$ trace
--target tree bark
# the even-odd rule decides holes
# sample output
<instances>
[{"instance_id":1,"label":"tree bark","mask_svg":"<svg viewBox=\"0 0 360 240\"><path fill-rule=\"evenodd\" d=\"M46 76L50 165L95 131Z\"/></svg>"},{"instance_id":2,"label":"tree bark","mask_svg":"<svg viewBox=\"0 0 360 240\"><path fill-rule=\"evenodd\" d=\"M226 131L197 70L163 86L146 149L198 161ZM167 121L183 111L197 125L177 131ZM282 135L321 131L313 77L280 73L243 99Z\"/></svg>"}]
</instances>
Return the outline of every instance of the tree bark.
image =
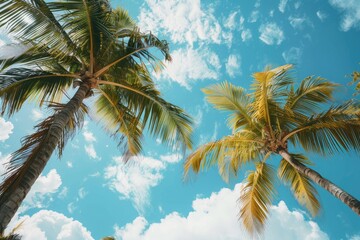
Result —
<instances>
[{"instance_id":1,"label":"tree bark","mask_svg":"<svg viewBox=\"0 0 360 240\"><path fill-rule=\"evenodd\" d=\"M309 168L303 164L297 161L295 161L287 151L283 149L282 149L277 152L287 161L299 172L310 178L313 182L319 185L352 209L356 214L360 216L360 201L330 181L323 177L317 172Z\"/></svg>"},{"instance_id":2,"label":"tree bark","mask_svg":"<svg viewBox=\"0 0 360 240\"><path fill-rule=\"evenodd\" d=\"M64 109L56 114L54 121L51 125L47 135L41 145L37 155L34 159L28 171L22 176L16 189L9 188L8 191L1 193L2 203L0 207L0 234L2 234L25 198L30 189L45 167L52 154L60 140L61 135L64 128L68 123L71 118L80 107L90 88L90 84L87 82L82 82L75 94L65 106Z\"/></svg>"}]
</instances>

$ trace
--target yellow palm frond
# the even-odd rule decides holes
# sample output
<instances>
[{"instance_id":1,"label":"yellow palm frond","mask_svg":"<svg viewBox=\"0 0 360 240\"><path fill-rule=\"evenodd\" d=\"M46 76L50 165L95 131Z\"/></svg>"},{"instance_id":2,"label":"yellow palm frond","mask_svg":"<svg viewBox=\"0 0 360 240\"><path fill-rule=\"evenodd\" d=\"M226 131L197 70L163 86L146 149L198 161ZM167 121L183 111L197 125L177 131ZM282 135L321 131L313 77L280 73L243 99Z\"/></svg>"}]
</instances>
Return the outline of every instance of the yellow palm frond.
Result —
<instances>
[{"instance_id":1,"label":"yellow palm frond","mask_svg":"<svg viewBox=\"0 0 360 240\"><path fill-rule=\"evenodd\" d=\"M272 198L275 193L273 185L274 170L267 163L261 162L256 164L256 171L250 171L247 177L247 179L241 195L239 199L242 206L240 212L240 218L243 222L245 228L251 233L258 233L262 230L268 215L268 207L270 206Z\"/></svg>"},{"instance_id":2,"label":"yellow palm frond","mask_svg":"<svg viewBox=\"0 0 360 240\"><path fill-rule=\"evenodd\" d=\"M289 184L292 191L295 197L300 204L306 207L313 216L317 215L320 208L320 204L317 198L317 191L313 186L309 178L300 173L288 162L284 159L282 159L278 170L278 174L279 178L287 184ZM299 154L291 154L294 161L297 161L303 164L310 164L309 160L304 156Z\"/></svg>"},{"instance_id":3,"label":"yellow palm frond","mask_svg":"<svg viewBox=\"0 0 360 240\"><path fill-rule=\"evenodd\" d=\"M185 175L189 172L190 168L196 173L202 170L207 169L215 164L218 165L220 175L222 176L225 181L228 181L230 174L236 175L239 168L248 161L260 158L263 142L258 140L256 136L250 132L243 131L238 133L221 138L220 140L208 143L201 146L188 157L184 165L185 171Z\"/></svg>"},{"instance_id":4,"label":"yellow palm frond","mask_svg":"<svg viewBox=\"0 0 360 240\"><path fill-rule=\"evenodd\" d=\"M248 94L246 94L244 89L240 87L235 86L227 82L222 83L213 85L201 90L206 94L206 100L212 104L213 104L216 109L224 111L231 111L231 114L228 120L229 125L233 130L241 127L242 126L250 125L250 126L254 124L249 109L249 105L251 100Z\"/></svg>"}]
</instances>

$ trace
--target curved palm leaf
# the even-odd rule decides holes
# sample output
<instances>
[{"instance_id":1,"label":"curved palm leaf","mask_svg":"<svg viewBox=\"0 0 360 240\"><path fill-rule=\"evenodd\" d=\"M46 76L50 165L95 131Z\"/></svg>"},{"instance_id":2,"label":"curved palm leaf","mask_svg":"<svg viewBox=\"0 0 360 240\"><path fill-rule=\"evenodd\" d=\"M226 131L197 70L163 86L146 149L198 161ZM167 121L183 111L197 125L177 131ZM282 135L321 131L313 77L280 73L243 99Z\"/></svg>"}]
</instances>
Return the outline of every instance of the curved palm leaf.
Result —
<instances>
[{"instance_id":1,"label":"curved palm leaf","mask_svg":"<svg viewBox=\"0 0 360 240\"><path fill-rule=\"evenodd\" d=\"M213 85L201 90L206 94L206 100L212 104L213 104L215 108L219 110L229 111L233 112L232 113L228 120L229 127L234 130L244 126L248 126L251 127L255 124L252 118L251 113L249 110L251 100L249 95L245 93L245 91L242 87L237 87L227 82L222 83Z\"/></svg>"},{"instance_id":2,"label":"curved palm leaf","mask_svg":"<svg viewBox=\"0 0 360 240\"><path fill-rule=\"evenodd\" d=\"M309 150L323 154L334 154L335 152L348 151L351 149L360 150L360 108L356 106L353 102L348 102L337 106L330 107L327 111L311 117L306 120L284 137L284 141L289 139L295 143L299 142L305 150Z\"/></svg>"},{"instance_id":3,"label":"curved palm leaf","mask_svg":"<svg viewBox=\"0 0 360 240\"><path fill-rule=\"evenodd\" d=\"M273 181L274 171L271 166L263 162L261 162L256 164L256 171L249 171L246 182L239 199L242 205L240 212L240 217L245 227L250 233L254 233L261 232L268 214L268 208L271 204L272 197L275 193L273 185Z\"/></svg>"},{"instance_id":4,"label":"curved palm leaf","mask_svg":"<svg viewBox=\"0 0 360 240\"><path fill-rule=\"evenodd\" d=\"M289 184L295 197L301 205L304 205L310 212L313 216L317 215L320 208L320 204L317 198L317 192L310 181L310 179L297 171L288 161L282 159L279 166L278 173L279 178L287 184ZM298 154L291 154L294 161L297 161L303 164L312 164L307 158L302 155Z\"/></svg>"}]
</instances>

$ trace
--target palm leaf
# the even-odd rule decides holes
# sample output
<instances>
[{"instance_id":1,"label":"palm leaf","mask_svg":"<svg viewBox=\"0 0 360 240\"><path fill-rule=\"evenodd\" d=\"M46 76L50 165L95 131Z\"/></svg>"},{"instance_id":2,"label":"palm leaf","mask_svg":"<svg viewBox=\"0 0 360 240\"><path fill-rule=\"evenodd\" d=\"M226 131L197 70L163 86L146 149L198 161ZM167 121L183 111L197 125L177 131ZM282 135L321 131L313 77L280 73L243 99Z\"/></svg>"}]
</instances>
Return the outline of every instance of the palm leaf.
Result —
<instances>
[{"instance_id":1,"label":"palm leaf","mask_svg":"<svg viewBox=\"0 0 360 240\"><path fill-rule=\"evenodd\" d=\"M139 119L134 116L130 109L129 109L121 103L121 95L115 87L109 86L100 88L101 96L97 99L96 103L97 115L103 124L106 130L114 136L126 136L127 142L126 149L133 155L138 154L141 150L142 125L139 121ZM119 146L123 143L122 139L124 138L120 137Z\"/></svg>"},{"instance_id":2,"label":"palm leaf","mask_svg":"<svg viewBox=\"0 0 360 240\"><path fill-rule=\"evenodd\" d=\"M294 93L290 94L285 105L285 109L290 109L296 114L301 114L308 115L316 113L317 109L318 111L321 103L325 103L331 100L333 91L337 85L329 82L322 78L308 77L302 81L300 85Z\"/></svg>"},{"instance_id":3,"label":"palm leaf","mask_svg":"<svg viewBox=\"0 0 360 240\"><path fill-rule=\"evenodd\" d=\"M271 203L272 197L275 194L273 186L273 182L274 170L267 163L261 162L256 164L256 171L249 171L246 182L239 199L242 205L239 216L243 223L246 229L251 233L257 233L261 232L267 218L268 212L268 208Z\"/></svg>"},{"instance_id":4,"label":"palm leaf","mask_svg":"<svg viewBox=\"0 0 360 240\"><path fill-rule=\"evenodd\" d=\"M229 126L234 130L247 125L250 127L255 124L252 119L251 112L249 111L250 105L250 98L248 94L246 94L244 89L240 87L237 87L227 82L223 82L225 83L215 84L202 90L206 95L206 100L212 104L213 104L216 109L224 111L228 111L233 112L228 119Z\"/></svg>"},{"instance_id":5,"label":"palm leaf","mask_svg":"<svg viewBox=\"0 0 360 240\"><path fill-rule=\"evenodd\" d=\"M346 103L331 107L327 111L311 117L300 123L298 127L292 130L288 135L284 137L284 141L290 139L295 144L300 143L305 150L317 152L323 154L334 154L335 152L348 151L351 149L358 150L360 149L360 109L358 105L351 102Z\"/></svg>"},{"instance_id":6,"label":"palm leaf","mask_svg":"<svg viewBox=\"0 0 360 240\"><path fill-rule=\"evenodd\" d=\"M72 82L71 74L57 75L49 72L32 70L23 68L16 68L8 71L0 76L0 97L2 100L2 115L6 111L9 116L18 111L26 100L33 99L38 99L40 106L46 101L50 101L59 100L62 95L62 90L69 88Z\"/></svg>"},{"instance_id":7,"label":"palm leaf","mask_svg":"<svg viewBox=\"0 0 360 240\"><path fill-rule=\"evenodd\" d=\"M313 186L310 179L297 171L293 166L284 159L282 159L279 166L278 173L279 178L287 184L289 184L293 193L295 197L301 205L305 206L313 216L317 215L320 208L320 204L317 198L317 191ZM302 155L298 154L291 154L292 159L299 162L303 164L311 164L307 158Z\"/></svg>"}]
</instances>

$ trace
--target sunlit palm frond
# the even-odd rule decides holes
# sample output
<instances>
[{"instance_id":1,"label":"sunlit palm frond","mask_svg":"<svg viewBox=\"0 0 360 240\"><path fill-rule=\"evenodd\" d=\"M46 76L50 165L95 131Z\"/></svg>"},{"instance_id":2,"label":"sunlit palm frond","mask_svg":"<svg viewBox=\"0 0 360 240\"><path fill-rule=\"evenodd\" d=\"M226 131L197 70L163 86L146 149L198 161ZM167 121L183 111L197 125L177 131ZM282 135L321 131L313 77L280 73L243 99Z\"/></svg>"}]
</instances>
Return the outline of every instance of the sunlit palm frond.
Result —
<instances>
[{"instance_id":1,"label":"sunlit palm frond","mask_svg":"<svg viewBox=\"0 0 360 240\"><path fill-rule=\"evenodd\" d=\"M150 134L157 136L165 143L177 147L182 144L188 148L191 148L192 144L191 138L192 128L191 129L192 120L189 115L180 108L166 101L160 97L160 93L156 90L152 84L144 85L139 84L115 83L116 82L99 81L99 84L110 85L120 88L117 90L122 97L122 100L127 108L129 108L141 121L143 126L147 126Z\"/></svg>"},{"instance_id":2,"label":"sunlit palm frond","mask_svg":"<svg viewBox=\"0 0 360 240\"><path fill-rule=\"evenodd\" d=\"M0 97L2 100L2 114L6 113L10 116L20 109L25 101L31 99L37 99L41 107L44 101L54 101L59 100L63 93L62 90L64 90L71 86L73 74L53 74L45 71L25 69L26 68L14 68L0 75Z\"/></svg>"},{"instance_id":3,"label":"sunlit palm frond","mask_svg":"<svg viewBox=\"0 0 360 240\"><path fill-rule=\"evenodd\" d=\"M123 144L122 138L125 137L127 141L126 148L132 155L138 154L141 150L142 126L138 118L134 116L130 109L123 105L121 98L121 94L115 87L107 86L100 89L101 94L96 102L97 116L102 123L105 128L109 133L115 137L120 135L120 140L119 145Z\"/></svg>"},{"instance_id":4,"label":"sunlit palm frond","mask_svg":"<svg viewBox=\"0 0 360 240\"><path fill-rule=\"evenodd\" d=\"M258 72L253 74L254 80L255 80L252 86L254 91L252 94L252 99L251 108L253 112L253 116L257 121L264 122L267 126L272 136L273 125L276 125L276 119L283 115L282 110L280 106L281 101L284 97L284 89L286 88L292 83L291 78L288 77L287 72L292 66L288 64L277 68L268 70L263 72Z\"/></svg>"},{"instance_id":5,"label":"sunlit palm frond","mask_svg":"<svg viewBox=\"0 0 360 240\"><path fill-rule=\"evenodd\" d=\"M243 126L251 126L254 124L252 118L249 105L251 100L249 96L243 88L235 86L227 82L222 83L213 85L201 90L206 94L206 100L212 104L213 104L216 109L226 111L231 111L232 113L228 120L229 126L234 130L242 127Z\"/></svg>"},{"instance_id":6,"label":"sunlit palm frond","mask_svg":"<svg viewBox=\"0 0 360 240\"><path fill-rule=\"evenodd\" d=\"M201 146L187 158L184 166L186 175L189 172L190 168L196 173L201 170L205 170L214 165L218 165L219 171L220 174L225 181L228 181L230 175L232 174L236 176L239 168L244 164L252 160L259 159L263 152L261 152L263 143L257 139L256 135L250 132L243 131L238 133L221 138L220 140L208 143Z\"/></svg>"},{"instance_id":7,"label":"sunlit palm frond","mask_svg":"<svg viewBox=\"0 0 360 240\"><path fill-rule=\"evenodd\" d=\"M273 183L274 171L271 166L263 162L261 162L256 164L256 171L249 171L246 182L239 199L242 206L241 208L239 217L243 222L245 228L252 234L261 232L267 218L268 213L268 209L271 203L272 198L275 193Z\"/></svg>"},{"instance_id":8,"label":"sunlit palm frond","mask_svg":"<svg viewBox=\"0 0 360 240\"><path fill-rule=\"evenodd\" d=\"M317 215L320 208L320 204L317 198L317 191L313 186L309 178L305 176L296 170L289 162L284 159L282 159L280 163L278 171L278 175L281 180L287 184L289 184L292 191L295 197L301 205L305 206L313 216ZM307 158L302 155L298 154L291 154L293 160L299 162L303 164L312 164Z\"/></svg>"},{"instance_id":9,"label":"sunlit palm frond","mask_svg":"<svg viewBox=\"0 0 360 240\"><path fill-rule=\"evenodd\" d=\"M334 154L335 152L348 151L351 149L358 150L360 149L360 107L352 102L348 102L337 106L330 107L327 111L311 117L290 132L285 138L290 140L295 144L300 143L305 150L312 151L323 154Z\"/></svg>"},{"instance_id":10,"label":"sunlit palm frond","mask_svg":"<svg viewBox=\"0 0 360 240\"><path fill-rule=\"evenodd\" d=\"M288 109L292 111L296 114L303 114L308 116L315 113L320 109L320 104L325 103L331 100L333 92L337 84L329 82L322 78L316 77L318 78L312 77L307 77L301 82L299 87L291 94L289 96L285 105L285 109Z\"/></svg>"},{"instance_id":11,"label":"sunlit palm frond","mask_svg":"<svg viewBox=\"0 0 360 240\"><path fill-rule=\"evenodd\" d=\"M71 40L66 31L62 27L48 7L46 2L42 0L34 0L30 1L22 0L6 0L1 2L0 19L0 27L6 27L9 33L13 34L17 38L21 40L25 45L29 43L34 44L39 48L51 46L50 51L56 51L59 57L66 56L70 54L77 55L76 47L75 43Z\"/></svg>"}]
</instances>

